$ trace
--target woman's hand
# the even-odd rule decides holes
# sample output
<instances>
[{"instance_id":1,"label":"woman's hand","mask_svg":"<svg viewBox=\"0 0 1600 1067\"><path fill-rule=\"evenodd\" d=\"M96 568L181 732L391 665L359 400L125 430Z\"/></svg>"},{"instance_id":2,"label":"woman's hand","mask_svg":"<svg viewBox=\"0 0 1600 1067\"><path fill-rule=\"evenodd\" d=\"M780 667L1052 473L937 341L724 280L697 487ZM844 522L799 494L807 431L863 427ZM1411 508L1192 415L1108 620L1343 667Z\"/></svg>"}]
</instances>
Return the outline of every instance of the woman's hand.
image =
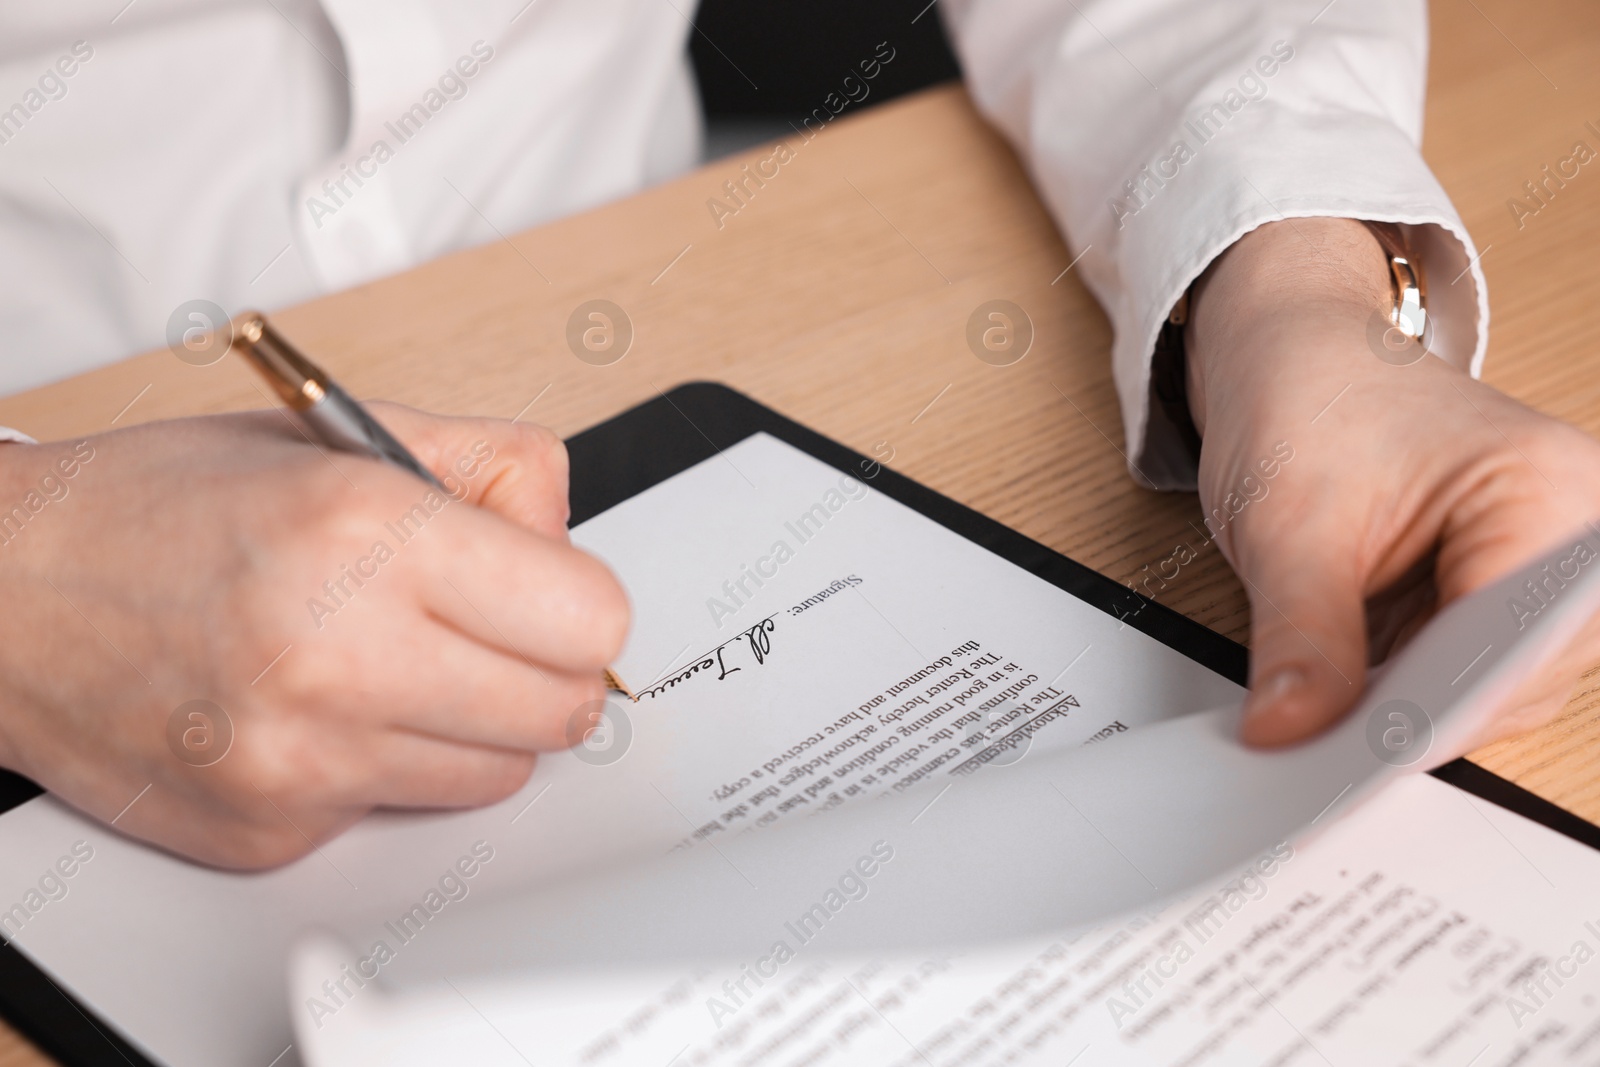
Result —
<instances>
[{"instance_id":1,"label":"woman's hand","mask_svg":"<svg viewBox=\"0 0 1600 1067\"><path fill-rule=\"evenodd\" d=\"M1440 606L1495 580L1600 516L1600 443L1572 426L1534 411L1431 355L1403 367L1379 358L1367 337L1373 310L1390 306L1386 265L1376 240L1358 221L1302 218L1269 224L1247 235L1215 262L1195 292L1188 335L1190 405L1204 439L1200 465L1200 496L1219 545L1245 583L1252 609L1250 695L1242 734L1253 745L1282 745L1314 735L1349 711L1363 690L1370 645L1381 651L1403 639ZM1599 622L1505 707L1482 743L1547 722L1561 710L1579 674L1600 660ZM1262 482L1260 461L1291 452L1266 485L1266 493L1231 514L1227 495L1247 499Z\"/></svg>"},{"instance_id":2,"label":"woman's hand","mask_svg":"<svg viewBox=\"0 0 1600 1067\"><path fill-rule=\"evenodd\" d=\"M549 431L495 420L440 418L381 404L377 416L444 480L455 500L400 470L311 448L278 412L179 420L68 442L0 448L0 762L120 830L216 865L258 867L289 861L377 806L461 806L488 803L516 791L531 773L537 751L570 745L572 713L603 695L599 672L620 648L630 616L623 592L605 566L568 544L566 450Z\"/></svg>"}]
</instances>

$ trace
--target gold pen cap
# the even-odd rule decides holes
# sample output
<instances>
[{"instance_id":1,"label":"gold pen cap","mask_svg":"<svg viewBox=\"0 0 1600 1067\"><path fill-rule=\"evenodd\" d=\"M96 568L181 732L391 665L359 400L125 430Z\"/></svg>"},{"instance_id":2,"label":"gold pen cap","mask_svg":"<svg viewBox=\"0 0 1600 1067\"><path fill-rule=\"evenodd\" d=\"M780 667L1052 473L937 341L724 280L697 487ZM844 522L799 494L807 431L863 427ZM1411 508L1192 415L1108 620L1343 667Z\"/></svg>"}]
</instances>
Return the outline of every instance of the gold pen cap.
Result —
<instances>
[{"instance_id":1,"label":"gold pen cap","mask_svg":"<svg viewBox=\"0 0 1600 1067\"><path fill-rule=\"evenodd\" d=\"M305 410L323 398L326 391L323 384L327 379L325 372L286 341L266 320L260 312L248 311L235 318L233 325L233 345L262 372L284 403L296 410Z\"/></svg>"}]
</instances>

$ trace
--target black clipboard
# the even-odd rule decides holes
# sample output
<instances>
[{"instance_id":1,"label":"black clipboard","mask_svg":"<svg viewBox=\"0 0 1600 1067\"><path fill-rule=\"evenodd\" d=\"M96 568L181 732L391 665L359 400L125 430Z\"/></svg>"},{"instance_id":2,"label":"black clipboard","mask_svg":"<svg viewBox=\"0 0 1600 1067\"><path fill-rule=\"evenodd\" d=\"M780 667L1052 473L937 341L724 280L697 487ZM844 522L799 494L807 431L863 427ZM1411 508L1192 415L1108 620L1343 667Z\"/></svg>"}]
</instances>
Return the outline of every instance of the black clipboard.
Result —
<instances>
[{"instance_id":1,"label":"black clipboard","mask_svg":"<svg viewBox=\"0 0 1600 1067\"><path fill-rule=\"evenodd\" d=\"M794 421L719 383L695 382L679 386L570 438L571 524L575 526L759 432L766 433L865 483L952 531L1243 686L1248 675L1248 653L1243 646L1109 578ZM159 1067L7 941L0 949L0 1016L66 1067ZM1437 778L1600 851L1600 827L1465 759L1458 759L1431 772ZM40 795L41 789L25 778L0 770L0 815Z\"/></svg>"}]
</instances>

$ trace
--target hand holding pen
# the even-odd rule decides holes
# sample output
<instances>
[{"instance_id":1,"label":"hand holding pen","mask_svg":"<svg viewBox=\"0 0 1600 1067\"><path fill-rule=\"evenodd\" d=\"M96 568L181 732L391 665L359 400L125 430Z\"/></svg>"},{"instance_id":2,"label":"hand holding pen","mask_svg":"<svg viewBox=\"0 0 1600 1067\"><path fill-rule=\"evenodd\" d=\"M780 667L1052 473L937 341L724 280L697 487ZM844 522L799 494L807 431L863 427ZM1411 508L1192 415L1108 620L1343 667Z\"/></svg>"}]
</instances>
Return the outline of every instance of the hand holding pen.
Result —
<instances>
[{"instance_id":1,"label":"hand holding pen","mask_svg":"<svg viewBox=\"0 0 1600 1067\"><path fill-rule=\"evenodd\" d=\"M569 543L566 451L553 433L504 419L444 418L392 404L371 404L373 421L425 462L403 471L378 436L366 442L382 464L341 458L309 428L326 414L359 441L372 427L338 408L345 394L264 326L255 337L262 358L279 358L310 416L274 410L149 422L94 436L0 448L0 486L12 502L45 485L49 502L0 549L0 590L9 609L0 623L0 763L118 831L218 866L252 868L293 860L376 807L453 808L496 802L523 787L539 754L580 741L604 692L601 672L618 653L628 624L627 598L607 568ZM240 344L256 331L244 320Z\"/></svg>"},{"instance_id":2,"label":"hand holding pen","mask_svg":"<svg viewBox=\"0 0 1600 1067\"><path fill-rule=\"evenodd\" d=\"M327 373L295 349L257 312L246 312L234 325L234 345L256 368L289 407L314 442L335 450L368 456L414 474L442 492L450 493L443 483L339 385ZM601 671L605 687L633 699L637 699L612 667Z\"/></svg>"}]
</instances>

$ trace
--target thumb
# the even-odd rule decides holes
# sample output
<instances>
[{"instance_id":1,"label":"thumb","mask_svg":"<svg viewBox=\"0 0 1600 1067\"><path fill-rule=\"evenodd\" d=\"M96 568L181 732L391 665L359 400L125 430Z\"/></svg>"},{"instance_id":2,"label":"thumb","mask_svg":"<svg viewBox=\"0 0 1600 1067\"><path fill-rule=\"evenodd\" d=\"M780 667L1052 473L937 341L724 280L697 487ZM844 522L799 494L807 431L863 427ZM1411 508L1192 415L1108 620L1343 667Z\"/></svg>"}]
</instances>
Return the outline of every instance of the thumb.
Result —
<instances>
[{"instance_id":1,"label":"thumb","mask_svg":"<svg viewBox=\"0 0 1600 1067\"><path fill-rule=\"evenodd\" d=\"M1246 744L1268 747L1287 745L1313 736L1348 712L1364 689L1367 644L1361 580L1353 561L1305 551L1303 546L1338 542L1303 536L1277 539L1269 549L1252 555L1238 568L1251 602L1251 680L1241 735Z\"/></svg>"}]
</instances>

